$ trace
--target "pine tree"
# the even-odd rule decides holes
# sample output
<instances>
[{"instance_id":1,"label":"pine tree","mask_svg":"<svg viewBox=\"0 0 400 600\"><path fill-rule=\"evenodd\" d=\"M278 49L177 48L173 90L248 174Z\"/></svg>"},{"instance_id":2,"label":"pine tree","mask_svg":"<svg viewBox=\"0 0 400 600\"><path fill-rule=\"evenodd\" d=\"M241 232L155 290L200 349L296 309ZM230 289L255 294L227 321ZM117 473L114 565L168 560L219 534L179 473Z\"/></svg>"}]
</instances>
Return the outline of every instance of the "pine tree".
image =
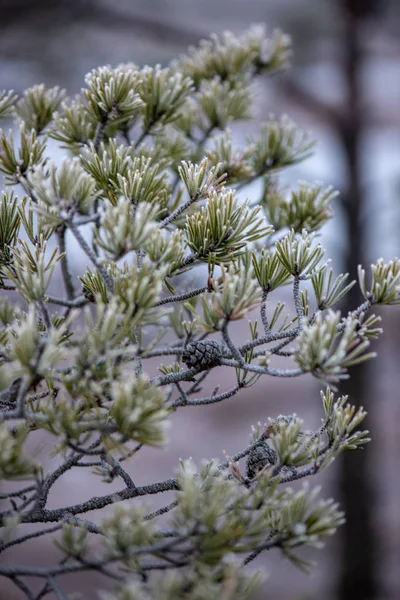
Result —
<instances>
[{"instance_id":1,"label":"pine tree","mask_svg":"<svg viewBox=\"0 0 400 600\"><path fill-rule=\"evenodd\" d=\"M325 470L342 451L357 449L369 441L368 432L357 429L366 413L348 404L346 396L335 397L335 386L348 376L349 368L373 357L369 343L381 333L379 318L370 312L375 304L400 304L400 260L375 262L368 273L360 265L357 279L365 301L346 315L334 308L355 284L346 273L334 276L317 235L331 217L336 191L319 183L300 182L297 189L287 189L280 183L280 172L310 155L314 141L286 117L270 117L256 136L237 148L228 127L233 122L251 117L252 87L255 77L270 76L287 66L291 41L279 31L268 38L258 26L237 37L230 33L209 38L164 68L127 64L96 69L88 74L80 96L68 100L63 90L36 85L19 99L10 91L0 95L0 117L14 116L19 126L19 137L0 132L0 168L5 184L0 207L0 289L20 295L15 305L4 295L0 307L0 479L26 482L2 493L0 553L36 537L56 534L56 544L65 558L40 569L27 565L0 566L0 576L10 579L26 598L65 597L59 577L84 571L99 572L117 582L115 593L101 596L108 600L250 598L262 579L248 564L265 550L274 548L302 567L301 546L318 546L342 524L345 517L333 500L318 500L318 489L287 485ZM248 446L223 459L196 464L188 458L163 480L136 486L125 465L141 459L141 448L167 444L166 427L176 412L222 402L245 391L263 377L299 377L309 373L321 381L320 428L312 432L297 414L273 416L253 427ZM121 480L121 491L87 499L69 506L48 508L48 497L57 480L79 467L108 483ZM53 436L59 467L47 473L25 446L36 432ZM201 396L204 381L216 368L233 369L237 379L234 387ZM173 491L175 500L149 513L141 497ZM88 259L77 279L72 275L73 239ZM231 334L235 321L248 319L248 341L236 346ZM257 180L262 184L262 196L243 201L238 191ZM58 142L68 156L58 164L51 161L50 139ZM86 514L113 505L109 515L92 522ZM158 375L151 377L145 367L149 358L159 359ZM291 302L287 310L276 292L289 287ZM64 292L54 296L48 289L61 276ZM35 597L30 582L41 579L42 590ZM276 357L286 357L288 368L276 366ZM38 530L26 532L25 524L37 524Z\"/></svg>"}]
</instances>

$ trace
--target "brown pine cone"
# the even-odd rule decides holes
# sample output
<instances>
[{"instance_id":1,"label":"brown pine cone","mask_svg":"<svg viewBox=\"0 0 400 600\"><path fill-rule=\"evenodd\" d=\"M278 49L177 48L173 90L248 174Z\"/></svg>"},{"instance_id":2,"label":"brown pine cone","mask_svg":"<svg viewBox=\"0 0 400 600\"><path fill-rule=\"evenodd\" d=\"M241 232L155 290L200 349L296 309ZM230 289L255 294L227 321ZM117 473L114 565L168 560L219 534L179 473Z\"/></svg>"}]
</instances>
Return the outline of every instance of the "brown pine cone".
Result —
<instances>
[{"instance_id":1,"label":"brown pine cone","mask_svg":"<svg viewBox=\"0 0 400 600\"><path fill-rule=\"evenodd\" d=\"M219 361L222 355L220 346L216 341L210 340L203 341L200 341L189 343L182 354L182 359L189 369L190 368L206 370L219 364Z\"/></svg>"},{"instance_id":2,"label":"brown pine cone","mask_svg":"<svg viewBox=\"0 0 400 600\"><path fill-rule=\"evenodd\" d=\"M274 466L277 462L277 455L275 451L270 447L266 441L263 441L252 450L251 451L248 456L246 465L247 469L246 474L249 479L253 479L257 474L260 471L267 466Z\"/></svg>"}]
</instances>

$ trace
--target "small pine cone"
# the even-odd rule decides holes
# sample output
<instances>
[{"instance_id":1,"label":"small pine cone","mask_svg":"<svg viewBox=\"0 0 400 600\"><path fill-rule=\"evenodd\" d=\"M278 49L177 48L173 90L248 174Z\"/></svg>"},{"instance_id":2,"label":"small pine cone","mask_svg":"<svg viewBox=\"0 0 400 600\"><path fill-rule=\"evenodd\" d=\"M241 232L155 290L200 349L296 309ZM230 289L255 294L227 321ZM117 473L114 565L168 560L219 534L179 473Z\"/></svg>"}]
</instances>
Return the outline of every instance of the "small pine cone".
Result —
<instances>
[{"instance_id":1,"label":"small pine cone","mask_svg":"<svg viewBox=\"0 0 400 600\"><path fill-rule=\"evenodd\" d=\"M93 293L89 291L86 287L83 286L82 288L82 292L85 298L91 303L95 303L96 301L96 299Z\"/></svg>"},{"instance_id":2,"label":"small pine cone","mask_svg":"<svg viewBox=\"0 0 400 600\"><path fill-rule=\"evenodd\" d=\"M288 425L293 422L295 421L296 417L295 415L279 415L279 416L273 419L271 419L267 425L265 432L266 435L269 436L274 433L274 432L279 431L279 424L283 422L287 424Z\"/></svg>"},{"instance_id":3,"label":"small pine cone","mask_svg":"<svg viewBox=\"0 0 400 600\"><path fill-rule=\"evenodd\" d=\"M278 423L281 421L282 421L287 424L289 424L295 421L296 419L296 415L292 414L294 415L277 415L279 416L274 419L274 422Z\"/></svg>"},{"instance_id":4,"label":"small pine cone","mask_svg":"<svg viewBox=\"0 0 400 600\"><path fill-rule=\"evenodd\" d=\"M221 350L220 345L215 341L208 340L204 341L200 341L189 343L182 354L182 359L188 368L202 369L205 370L217 365L218 365L221 357Z\"/></svg>"},{"instance_id":5,"label":"small pine cone","mask_svg":"<svg viewBox=\"0 0 400 600\"><path fill-rule=\"evenodd\" d=\"M253 479L257 474L260 470L267 466L271 466L276 464L277 460L277 455L275 451L268 445L266 441L263 441L250 452L247 459L247 470L246 474L249 479Z\"/></svg>"}]
</instances>

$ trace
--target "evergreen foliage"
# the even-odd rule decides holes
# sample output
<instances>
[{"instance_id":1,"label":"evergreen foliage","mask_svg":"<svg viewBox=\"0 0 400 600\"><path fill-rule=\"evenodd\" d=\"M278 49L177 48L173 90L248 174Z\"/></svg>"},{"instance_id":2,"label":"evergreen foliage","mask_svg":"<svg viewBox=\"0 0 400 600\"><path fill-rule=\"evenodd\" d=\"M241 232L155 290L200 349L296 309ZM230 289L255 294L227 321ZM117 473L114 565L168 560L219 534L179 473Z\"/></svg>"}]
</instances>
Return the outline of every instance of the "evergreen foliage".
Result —
<instances>
[{"instance_id":1,"label":"evergreen foliage","mask_svg":"<svg viewBox=\"0 0 400 600\"><path fill-rule=\"evenodd\" d=\"M364 268L360 267L359 282L365 302L347 315L334 308L354 284L345 273L334 276L317 235L331 217L335 192L319 183L301 182L295 191L280 187L280 171L308 157L314 142L286 117L270 118L244 147L236 148L228 124L251 116L252 83L256 77L272 75L287 65L291 41L279 31L268 38L258 26L238 37L230 33L208 39L164 68L130 64L96 69L87 75L81 95L71 101L62 90L38 85L26 91L20 100L11 92L0 92L0 118L14 116L20 130L17 144L11 132L0 134L0 166L5 186L0 204L0 405L1 553L34 537L53 535L63 560L40 568L20 564L0 567L0 576L9 578L29 600L52 594L63 599L63 575L93 570L117 582L115 592L102 595L103 600L250 599L262 578L246 565L263 552L275 548L300 567L306 566L299 552L303 546L318 546L343 523L344 516L335 502L318 499L318 489L291 487L289 483L321 472L344 450L357 449L369 441L367 432L358 429L366 413L334 395L334 385L347 376L349 367L374 356L369 343L380 334L379 317L367 314L375 304L400 304L400 264L397 259L372 265L369 285ZM141 448L168 444L167 427L175 412L226 401L267 377L299 377L309 373L326 386L315 406L321 413L321 428L311 432L298 415L259 415L264 420L252 429L249 445L222 460L209 460L197 465L186 459L165 480L138 486L128 473L127 462L141 461ZM50 509L49 496L58 479L81 467L108 484L120 480L120 491L93 498L88 487L86 500ZM42 432L52 437L59 466L46 472L27 445ZM234 369L236 386L201 396L205 380L216 369ZM139 497L172 492L174 500L150 513ZM248 340L237 346L231 338L232 321L250 319ZM257 179L263 184L260 197L243 199L241 190ZM51 162L51 138L69 153L59 164ZM87 259L74 275L73 242ZM289 315L275 292L290 288ZM157 375L149 375L148 358L159 359ZM30 590L32 578L42 580L43 587L37 595ZM114 504L107 518L97 518L99 510ZM287 369L275 364L279 357L286 357ZM19 300L7 299L7 292L17 292ZM24 524L39 525L34 533Z\"/></svg>"}]
</instances>

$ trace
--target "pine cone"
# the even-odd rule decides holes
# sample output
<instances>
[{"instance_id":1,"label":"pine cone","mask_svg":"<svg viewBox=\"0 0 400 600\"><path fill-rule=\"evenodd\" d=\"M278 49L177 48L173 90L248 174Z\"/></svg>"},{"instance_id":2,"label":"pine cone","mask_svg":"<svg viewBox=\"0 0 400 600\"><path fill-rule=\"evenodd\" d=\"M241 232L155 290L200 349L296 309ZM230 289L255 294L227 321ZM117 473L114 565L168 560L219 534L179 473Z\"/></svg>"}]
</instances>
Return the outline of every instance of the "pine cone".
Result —
<instances>
[{"instance_id":1,"label":"pine cone","mask_svg":"<svg viewBox=\"0 0 400 600\"><path fill-rule=\"evenodd\" d=\"M277 455L275 451L268 445L266 441L263 441L252 450L249 454L247 460L247 477L252 480L257 474L260 470L267 466L271 466L276 464L277 460Z\"/></svg>"},{"instance_id":2,"label":"pine cone","mask_svg":"<svg viewBox=\"0 0 400 600\"><path fill-rule=\"evenodd\" d=\"M96 299L93 293L89 291L86 287L83 286L82 288L82 292L85 298L91 303L95 303L96 301Z\"/></svg>"},{"instance_id":3,"label":"pine cone","mask_svg":"<svg viewBox=\"0 0 400 600\"><path fill-rule=\"evenodd\" d=\"M189 343L182 354L182 359L188 368L192 368L205 370L217 365L218 365L221 357L221 350L220 346L216 341L210 340L202 341Z\"/></svg>"},{"instance_id":4,"label":"pine cone","mask_svg":"<svg viewBox=\"0 0 400 600\"><path fill-rule=\"evenodd\" d=\"M296 420L296 415L280 415L274 419L270 419L265 431L265 434L268 436L279 430L279 424L283 422L287 424L288 425Z\"/></svg>"}]
</instances>

